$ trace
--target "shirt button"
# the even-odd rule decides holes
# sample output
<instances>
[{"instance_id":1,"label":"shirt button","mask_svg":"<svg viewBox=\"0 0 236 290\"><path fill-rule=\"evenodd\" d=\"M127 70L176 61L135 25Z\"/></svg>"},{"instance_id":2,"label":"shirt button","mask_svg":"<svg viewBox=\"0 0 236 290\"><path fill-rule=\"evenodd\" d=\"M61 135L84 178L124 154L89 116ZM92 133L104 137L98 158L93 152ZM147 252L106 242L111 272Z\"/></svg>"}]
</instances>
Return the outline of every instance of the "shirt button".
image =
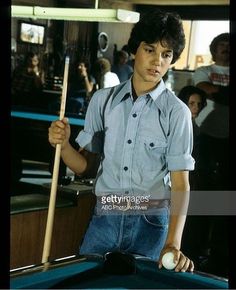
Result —
<instances>
[{"instance_id":1,"label":"shirt button","mask_svg":"<svg viewBox=\"0 0 236 290\"><path fill-rule=\"evenodd\" d=\"M129 144L133 143L132 142L132 140L130 139L126 142Z\"/></svg>"},{"instance_id":2,"label":"shirt button","mask_svg":"<svg viewBox=\"0 0 236 290\"><path fill-rule=\"evenodd\" d=\"M135 112L132 116L135 118L136 116L137 118L137 114Z\"/></svg>"},{"instance_id":3,"label":"shirt button","mask_svg":"<svg viewBox=\"0 0 236 290\"><path fill-rule=\"evenodd\" d=\"M154 147L154 143L153 142L149 144L151 146L149 147Z\"/></svg>"},{"instance_id":4,"label":"shirt button","mask_svg":"<svg viewBox=\"0 0 236 290\"><path fill-rule=\"evenodd\" d=\"M125 165L124 170L127 171L128 169L127 165L126 167Z\"/></svg>"}]
</instances>

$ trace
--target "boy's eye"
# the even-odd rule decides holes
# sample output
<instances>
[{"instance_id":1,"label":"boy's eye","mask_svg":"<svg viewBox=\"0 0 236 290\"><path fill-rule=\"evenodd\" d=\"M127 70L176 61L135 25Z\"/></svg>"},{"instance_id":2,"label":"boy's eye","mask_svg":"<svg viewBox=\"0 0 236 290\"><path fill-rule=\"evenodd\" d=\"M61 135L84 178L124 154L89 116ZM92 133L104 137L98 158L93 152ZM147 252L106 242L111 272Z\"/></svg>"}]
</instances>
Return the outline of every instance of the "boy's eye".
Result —
<instances>
[{"instance_id":1,"label":"boy's eye","mask_svg":"<svg viewBox=\"0 0 236 290\"><path fill-rule=\"evenodd\" d=\"M151 48L145 48L145 51L148 53L152 53L154 50Z\"/></svg>"},{"instance_id":2,"label":"boy's eye","mask_svg":"<svg viewBox=\"0 0 236 290\"><path fill-rule=\"evenodd\" d=\"M169 52L168 53L164 53L163 56L163 57L167 58L171 58L173 54Z\"/></svg>"}]
</instances>

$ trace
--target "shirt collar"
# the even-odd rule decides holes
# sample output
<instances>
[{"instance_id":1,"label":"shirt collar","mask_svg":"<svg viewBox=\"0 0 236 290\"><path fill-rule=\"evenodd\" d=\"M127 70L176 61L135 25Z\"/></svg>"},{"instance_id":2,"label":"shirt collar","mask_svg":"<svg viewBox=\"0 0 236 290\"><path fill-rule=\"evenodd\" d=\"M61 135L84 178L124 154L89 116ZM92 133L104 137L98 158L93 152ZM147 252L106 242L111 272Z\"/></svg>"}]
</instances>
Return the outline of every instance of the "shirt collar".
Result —
<instances>
[{"instance_id":1,"label":"shirt collar","mask_svg":"<svg viewBox=\"0 0 236 290\"><path fill-rule=\"evenodd\" d=\"M131 96L132 87L131 86L131 79L129 79L129 80L117 86L115 91L113 97L111 108L112 109L117 105L124 99Z\"/></svg>"},{"instance_id":2,"label":"shirt collar","mask_svg":"<svg viewBox=\"0 0 236 290\"><path fill-rule=\"evenodd\" d=\"M130 79L118 86L114 93L111 107L112 109L117 105L123 100L127 98L127 97L131 97L132 88L131 77ZM158 104L157 100L164 90L166 90L166 86L162 78L161 80L157 87L146 95L148 98L151 97L156 105L158 106Z\"/></svg>"},{"instance_id":3,"label":"shirt collar","mask_svg":"<svg viewBox=\"0 0 236 290\"><path fill-rule=\"evenodd\" d=\"M167 99L169 95L171 92L167 89L165 84L162 78L161 81L157 87L151 92L150 91L149 95L153 100L153 101L156 106L161 112L165 114L166 109L166 105ZM164 94L163 96L163 92L166 92L165 96Z\"/></svg>"},{"instance_id":4,"label":"shirt collar","mask_svg":"<svg viewBox=\"0 0 236 290\"><path fill-rule=\"evenodd\" d=\"M162 93L166 88L166 86L163 80L162 78L161 80L157 87L152 91L147 94L150 95L154 102L157 100L157 99Z\"/></svg>"}]
</instances>

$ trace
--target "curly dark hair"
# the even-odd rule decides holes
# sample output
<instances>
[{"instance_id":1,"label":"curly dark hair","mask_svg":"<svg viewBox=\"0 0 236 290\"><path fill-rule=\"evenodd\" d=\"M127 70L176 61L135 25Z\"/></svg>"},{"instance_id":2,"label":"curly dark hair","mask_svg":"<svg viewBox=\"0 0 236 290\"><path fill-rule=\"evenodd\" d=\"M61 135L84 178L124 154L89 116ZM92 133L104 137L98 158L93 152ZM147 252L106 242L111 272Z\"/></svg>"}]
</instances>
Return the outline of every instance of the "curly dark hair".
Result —
<instances>
[{"instance_id":1,"label":"curly dark hair","mask_svg":"<svg viewBox=\"0 0 236 290\"><path fill-rule=\"evenodd\" d=\"M206 101L207 97L206 92L201 89L197 87L189 85L190 86L186 86L181 89L178 95L178 98L182 100L184 103L188 105L188 103L190 96L194 94L198 94L201 98L201 110L207 105Z\"/></svg>"},{"instance_id":2,"label":"curly dark hair","mask_svg":"<svg viewBox=\"0 0 236 290\"><path fill-rule=\"evenodd\" d=\"M143 15L138 23L136 23L131 32L130 38L128 42L129 51L134 54L135 54L141 42L143 41L149 44L161 41L162 46L167 46L173 50L173 59L171 63L175 63L180 56L185 46L185 36L183 28L182 21L180 17L177 13L167 12L155 9L147 12Z\"/></svg>"},{"instance_id":3,"label":"curly dark hair","mask_svg":"<svg viewBox=\"0 0 236 290\"><path fill-rule=\"evenodd\" d=\"M223 41L229 42L230 40L230 34L228 33L223 33L219 35L214 38L211 43L209 47L210 49L210 53L211 51L213 61L215 61L215 55L217 48L218 44Z\"/></svg>"}]
</instances>

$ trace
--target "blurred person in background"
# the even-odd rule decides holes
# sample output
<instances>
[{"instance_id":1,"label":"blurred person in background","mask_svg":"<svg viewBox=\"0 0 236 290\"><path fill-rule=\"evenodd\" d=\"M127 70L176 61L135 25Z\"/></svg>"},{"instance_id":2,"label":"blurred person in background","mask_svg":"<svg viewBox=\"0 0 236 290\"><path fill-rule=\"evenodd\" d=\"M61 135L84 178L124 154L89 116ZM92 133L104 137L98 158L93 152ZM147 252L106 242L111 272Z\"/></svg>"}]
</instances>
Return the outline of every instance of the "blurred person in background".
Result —
<instances>
[{"instance_id":1,"label":"blurred person in background","mask_svg":"<svg viewBox=\"0 0 236 290\"><path fill-rule=\"evenodd\" d=\"M114 56L114 63L112 66L111 71L117 74L118 77L121 83L129 79L131 76L133 72L133 68L129 65L127 64L129 56L128 53L122 50L121 51L117 51Z\"/></svg>"},{"instance_id":2,"label":"blurred person in background","mask_svg":"<svg viewBox=\"0 0 236 290\"><path fill-rule=\"evenodd\" d=\"M32 107L35 108L35 107L39 108L43 105L42 98L42 93L44 82L45 82L44 77L44 71L40 66L39 55L33 52L30 52L25 55L24 63L16 68L13 73L11 83L12 106Z\"/></svg>"},{"instance_id":3,"label":"blurred person in background","mask_svg":"<svg viewBox=\"0 0 236 290\"><path fill-rule=\"evenodd\" d=\"M200 129L195 120L206 105L206 92L194 86L189 85L191 86L186 86L181 89L178 95L178 98L182 100L189 108L191 112L192 117L193 131L194 142L192 155L195 160L195 170L190 172L190 183L192 191L197 189L197 173L199 154L199 141Z\"/></svg>"},{"instance_id":4,"label":"blurred person in background","mask_svg":"<svg viewBox=\"0 0 236 290\"><path fill-rule=\"evenodd\" d=\"M112 87L117 85L120 84L120 81L117 75L113 72L111 72L111 64L109 60L105 58L99 58L95 61L93 71L93 76L94 76L96 80L96 84L97 88L95 89L100 89L105 88Z\"/></svg>"},{"instance_id":5,"label":"blurred person in background","mask_svg":"<svg viewBox=\"0 0 236 290\"><path fill-rule=\"evenodd\" d=\"M229 123L229 55L230 51L229 40L229 33L224 33L215 37L210 44L210 50L214 63L210 65L197 68L194 74L194 85L205 91L207 95L207 105L201 112L195 122L200 126L199 157L199 168L201 176L202 186L202 190L229 190Z\"/></svg>"},{"instance_id":6,"label":"blurred person in background","mask_svg":"<svg viewBox=\"0 0 236 290\"><path fill-rule=\"evenodd\" d=\"M74 113L83 112L85 113L92 93L94 89L96 81L94 78L90 73L90 65L87 59L85 58L80 58L76 63L74 67L73 66L73 70L70 74L68 84L68 90L67 111L70 113Z\"/></svg>"}]
</instances>

